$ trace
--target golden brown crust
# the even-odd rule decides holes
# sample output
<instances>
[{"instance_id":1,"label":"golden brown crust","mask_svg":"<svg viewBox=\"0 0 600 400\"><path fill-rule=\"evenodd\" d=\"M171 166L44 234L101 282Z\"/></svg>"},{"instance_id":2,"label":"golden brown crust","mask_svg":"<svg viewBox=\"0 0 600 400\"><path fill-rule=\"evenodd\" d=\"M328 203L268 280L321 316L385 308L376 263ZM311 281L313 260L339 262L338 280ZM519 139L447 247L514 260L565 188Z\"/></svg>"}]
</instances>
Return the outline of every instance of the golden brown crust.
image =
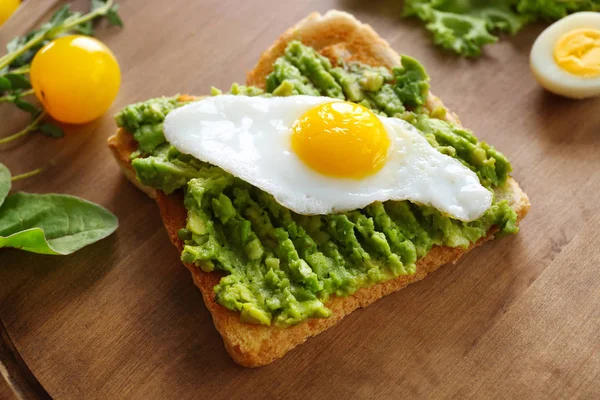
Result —
<instances>
[{"instance_id":1,"label":"golden brown crust","mask_svg":"<svg viewBox=\"0 0 600 400\"><path fill-rule=\"evenodd\" d=\"M424 278L427 274L450 262L454 262L473 248L493 238L494 229L488 235L467 249L434 247L427 256L418 261L415 274L376 284L370 287L361 289L349 297L333 297L327 305L332 311L332 316L324 319L310 319L286 329L256 325L242 322L238 313L231 311L216 303L213 288L219 282L221 275L215 272L207 273L192 265L186 265L192 274L194 282L200 289L206 305L213 317L214 324L222 336L228 352L237 363L251 367L262 366L282 357L289 351L309 338L324 331L358 308L365 307L380 298L403 288L409 284ZM247 84L264 87L266 77L271 70L273 62L281 55L290 40L299 40L315 48L325 55L334 59L340 57L373 65L383 65L390 67L399 63L399 56L368 25L362 24L349 14L334 11L322 16L314 13L283 34L261 57L255 68L248 73ZM167 231L172 242L181 252L183 244L177 236L178 230L186 225L186 213L181 194L168 196L157 190L156 199ZM119 163L130 180L140 187L132 172L129 162L129 153L135 149L123 136L123 132L119 131L109 141L109 145ZM527 213L530 206L528 198L513 179L509 178L504 195L517 213L519 222ZM431 110L444 105L437 97L430 95L426 106ZM445 119L458 123L458 119L448 111Z\"/></svg>"},{"instance_id":2,"label":"golden brown crust","mask_svg":"<svg viewBox=\"0 0 600 400\"><path fill-rule=\"evenodd\" d=\"M130 161L130 154L137 149L137 145L132 135L128 133L122 128L117 130L116 134L109 137L108 142L108 146L126 178L132 182L137 187L149 196L154 199L156 198L156 190L153 188L142 184L137 180L135 172Z\"/></svg>"},{"instance_id":3,"label":"golden brown crust","mask_svg":"<svg viewBox=\"0 0 600 400\"><path fill-rule=\"evenodd\" d=\"M384 66L390 68L400 64L400 57L369 25L360 23L357 19L347 13L333 10L323 15L314 12L282 34L269 49L262 54L254 69L247 73L247 84L265 89L266 78L273 68L274 61L283 54L288 42L298 40L305 44L314 48L326 56L333 59L341 58L347 61L357 61L374 66Z\"/></svg>"}]
</instances>

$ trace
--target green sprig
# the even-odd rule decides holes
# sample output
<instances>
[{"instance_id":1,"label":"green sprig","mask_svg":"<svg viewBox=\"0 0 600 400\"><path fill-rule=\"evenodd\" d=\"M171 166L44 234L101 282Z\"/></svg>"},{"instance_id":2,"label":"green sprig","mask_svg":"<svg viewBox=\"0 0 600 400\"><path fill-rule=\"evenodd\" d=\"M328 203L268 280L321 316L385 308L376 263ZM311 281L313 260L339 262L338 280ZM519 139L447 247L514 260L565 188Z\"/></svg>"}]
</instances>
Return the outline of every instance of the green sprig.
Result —
<instances>
[{"instance_id":1,"label":"green sprig","mask_svg":"<svg viewBox=\"0 0 600 400\"><path fill-rule=\"evenodd\" d=\"M29 125L20 131L14 134L0 139L0 145L8 143L18 139L25 136L31 132L37 130L43 117L46 115L46 111L41 111L30 123Z\"/></svg>"},{"instance_id":2,"label":"green sprig","mask_svg":"<svg viewBox=\"0 0 600 400\"><path fill-rule=\"evenodd\" d=\"M31 177L35 176L39 174L45 170L45 169L46 168L42 167L17 175L13 176L9 179L13 182Z\"/></svg>"},{"instance_id":3,"label":"green sprig","mask_svg":"<svg viewBox=\"0 0 600 400\"><path fill-rule=\"evenodd\" d=\"M34 94L34 90L32 89L28 89L30 90L22 91L15 91L11 94L3 96L0 97L0 102L8 102L15 103L17 99L17 98L22 97L28 96Z\"/></svg>"},{"instance_id":4,"label":"green sprig","mask_svg":"<svg viewBox=\"0 0 600 400\"><path fill-rule=\"evenodd\" d=\"M54 13L49 22L45 23L40 28L29 33L23 36L14 38L7 46L8 53L0 58L0 71L11 66L21 66L29 63L37 51L47 42L67 33L86 31L90 36L94 33L90 23L98 18L106 17L110 14L112 18L107 18L111 23L117 19L119 23L114 23L114 25L122 26L122 22L116 13L118 8L114 3L114 0L100 1L102 0L92 0L91 3L92 10L87 14L83 15L78 12L72 12L69 4L63 6Z\"/></svg>"},{"instance_id":5,"label":"green sprig","mask_svg":"<svg viewBox=\"0 0 600 400\"><path fill-rule=\"evenodd\" d=\"M106 18L110 24L123 27L123 23L117 12L119 6L112 0L91 0L90 12L86 14L72 11L68 3L57 10L48 21L38 28L22 36L16 37L7 44L7 53L0 58L0 103L12 103L20 109L31 114L32 120L28 126L19 132L4 138L0 138L0 144L7 143L33 132L38 131L47 136L56 138L64 136L60 127L51 123L41 123L41 119L46 115L41 108L23 98L34 94L28 75L30 68L30 64L38 50L55 38L72 33L77 33L92 36L94 32L94 22L102 18Z\"/></svg>"}]
</instances>

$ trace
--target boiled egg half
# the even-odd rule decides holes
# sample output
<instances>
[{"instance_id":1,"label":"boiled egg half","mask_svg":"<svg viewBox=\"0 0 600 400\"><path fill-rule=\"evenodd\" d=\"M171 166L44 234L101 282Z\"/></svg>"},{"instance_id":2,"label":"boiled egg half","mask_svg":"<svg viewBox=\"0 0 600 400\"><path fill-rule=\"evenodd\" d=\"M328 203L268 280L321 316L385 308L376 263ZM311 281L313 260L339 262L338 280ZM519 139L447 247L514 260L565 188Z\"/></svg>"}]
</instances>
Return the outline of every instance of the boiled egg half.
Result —
<instances>
[{"instance_id":1,"label":"boiled egg half","mask_svg":"<svg viewBox=\"0 0 600 400\"><path fill-rule=\"evenodd\" d=\"M543 31L534 43L531 52L530 63L533 74L541 86L556 94L571 98L581 99L600 95L600 12L581 12L573 14L558 21Z\"/></svg>"}]
</instances>

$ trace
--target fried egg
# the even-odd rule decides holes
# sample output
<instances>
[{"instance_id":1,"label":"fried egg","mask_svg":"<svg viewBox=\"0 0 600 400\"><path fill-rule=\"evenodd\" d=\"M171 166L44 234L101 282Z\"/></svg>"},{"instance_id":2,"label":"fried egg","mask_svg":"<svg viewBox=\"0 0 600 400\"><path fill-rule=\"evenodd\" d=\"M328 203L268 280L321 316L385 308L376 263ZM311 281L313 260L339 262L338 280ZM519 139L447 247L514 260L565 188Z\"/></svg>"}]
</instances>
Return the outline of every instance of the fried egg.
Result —
<instances>
[{"instance_id":1,"label":"fried egg","mask_svg":"<svg viewBox=\"0 0 600 400\"><path fill-rule=\"evenodd\" d=\"M167 140L179 151L216 166L274 196L275 200L283 206L299 214L310 215L321 215L362 208L376 201L409 200L416 203L430 205L447 215L465 221L475 220L491 206L493 194L481 185L477 175L458 161L435 150L414 126L401 119L383 117L360 105L324 97L304 96L276 97L256 97L220 95L188 104L169 113L164 123L164 132Z\"/></svg>"},{"instance_id":2,"label":"fried egg","mask_svg":"<svg viewBox=\"0 0 600 400\"><path fill-rule=\"evenodd\" d=\"M535 77L542 86L553 93L567 97L579 99L600 95L600 12L581 12L573 14L558 21L547 28L535 41L531 51L530 60L530 66Z\"/></svg>"}]
</instances>

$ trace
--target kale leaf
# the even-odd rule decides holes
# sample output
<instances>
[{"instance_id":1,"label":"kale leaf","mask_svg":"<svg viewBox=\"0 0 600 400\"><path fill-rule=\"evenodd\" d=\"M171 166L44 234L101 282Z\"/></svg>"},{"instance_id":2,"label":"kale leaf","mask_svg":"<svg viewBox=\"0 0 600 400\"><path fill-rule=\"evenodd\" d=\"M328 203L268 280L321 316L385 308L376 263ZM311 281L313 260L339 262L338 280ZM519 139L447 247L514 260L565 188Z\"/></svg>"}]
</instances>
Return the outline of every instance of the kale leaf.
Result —
<instances>
[{"instance_id":1,"label":"kale leaf","mask_svg":"<svg viewBox=\"0 0 600 400\"><path fill-rule=\"evenodd\" d=\"M424 0L405 0L404 7L404 15L417 17L426 23L426 29L433 33L434 43L444 48L466 57L476 57L480 55L484 45L498 41L497 32L503 32L515 35L525 24L539 20L551 21L557 20L571 13L581 11L600 11L600 2L596 0Z\"/></svg>"}]
</instances>

